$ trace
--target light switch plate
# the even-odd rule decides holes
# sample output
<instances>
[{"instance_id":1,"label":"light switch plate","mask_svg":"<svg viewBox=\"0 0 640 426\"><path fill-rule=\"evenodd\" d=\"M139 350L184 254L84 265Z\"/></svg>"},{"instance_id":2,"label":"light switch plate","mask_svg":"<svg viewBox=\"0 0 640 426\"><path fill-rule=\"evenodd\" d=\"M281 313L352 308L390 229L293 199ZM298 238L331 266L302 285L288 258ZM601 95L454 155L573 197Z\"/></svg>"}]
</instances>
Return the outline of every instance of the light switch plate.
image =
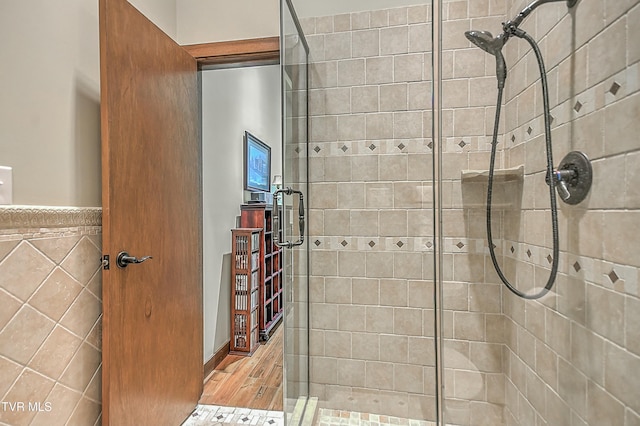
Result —
<instances>
[{"instance_id":1,"label":"light switch plate","mask_svg":"<svg viewBox=\"0 0 640 426\"><path fill-rule=\"evenodd\" d=\"M12 204L12 168L10 167L0 166L0 205Z\"/></svg>"}]
</instances>

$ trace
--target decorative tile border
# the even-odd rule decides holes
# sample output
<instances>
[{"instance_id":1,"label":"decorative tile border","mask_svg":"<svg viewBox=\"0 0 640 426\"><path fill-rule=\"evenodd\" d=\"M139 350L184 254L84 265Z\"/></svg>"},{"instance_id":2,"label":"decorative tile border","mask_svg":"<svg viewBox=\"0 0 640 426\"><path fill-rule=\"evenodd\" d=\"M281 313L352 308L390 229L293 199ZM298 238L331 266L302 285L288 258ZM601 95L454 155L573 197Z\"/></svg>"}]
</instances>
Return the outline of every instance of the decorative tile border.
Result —
<instances>
[{"instance_id":1,"label":"decorative tile border","mask_svg":"<svg viewBox=\"0 0 640 426\"><path fill-rule=\"evenodd\" d=\"M191 415L181 426L229 425L275 426L284 426L284 413L280 411L271 411L243 408L229 407L210 405L199 405Z\"/></svg>"},{"instance_id":2,"label":"decorative tile border","mask_svg":"<svg viewBox=\"0 0 640 426\"><path fill-rule=\"evenodd\" d=\"M0 229L8 229L31 228L45 227L54 228L78 226L100 226L102 221L102 209L98 207L65 207L31 206L0 206Z\"/></svg>"}]
</instances>

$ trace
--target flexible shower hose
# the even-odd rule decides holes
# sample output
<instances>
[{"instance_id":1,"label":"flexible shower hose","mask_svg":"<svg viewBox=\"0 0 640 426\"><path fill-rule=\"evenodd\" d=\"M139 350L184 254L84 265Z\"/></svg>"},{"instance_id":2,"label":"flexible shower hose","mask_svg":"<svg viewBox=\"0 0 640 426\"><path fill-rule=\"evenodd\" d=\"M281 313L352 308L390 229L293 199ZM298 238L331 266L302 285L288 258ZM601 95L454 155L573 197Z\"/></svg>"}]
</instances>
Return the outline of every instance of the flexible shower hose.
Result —
<instances>
[{"instance_id":1,"label":"flexible shower hose","mask_svg":"<svg viewBox=\"0 0 640 426\"><path fill-rule=\"evenodd\" d=\"M519 297L532 300L541 298L553 287L557 274L559 259L559 245L556 194L555 189L555 181L553 177L553 166L550 117L547 80L545 68L541 52L535 40L522 30L513 29L513 35L525 39L531 46L536 56L540 69L543 98L547 169L547 181L549 185L551 210L553 246L552 263L550 274L546 284L542 290L534 294L527 294L517 289L505 276L497 262L492 236L491 224L492 210L492 195L497 141L503 92L503 88L498 89L497 105L491 151L488 183L486 212L488 241L491 258L496 271L501 280L509 290Z\"/></svg>"}]
</instances>

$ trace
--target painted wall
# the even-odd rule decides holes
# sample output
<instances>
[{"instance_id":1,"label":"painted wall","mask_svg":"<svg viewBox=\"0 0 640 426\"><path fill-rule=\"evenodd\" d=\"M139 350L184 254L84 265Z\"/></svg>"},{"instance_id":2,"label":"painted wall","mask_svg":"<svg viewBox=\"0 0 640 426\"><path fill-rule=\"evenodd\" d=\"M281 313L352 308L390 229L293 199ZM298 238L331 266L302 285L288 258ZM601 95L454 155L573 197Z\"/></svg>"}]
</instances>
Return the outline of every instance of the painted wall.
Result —
<instances>
[{"instance_id":1,"label":"painted wall","mask_svg":"<svg viewBox=\"0 0 640 426\"><path fill-rule=\"evenodd\" d=\"M98 22L98 0L70 0L64 7L45 0L31 0L26 2L0 2L0 40L3 63L10 63L11 67L3 67L0 88L0 165L14 167L13 205L101 206L99 41ZM276 36L279 32L279 8L277 0L236 2L193 0L131 0L132 4L170 36L182 44L260 37Z\"/></svg>"},{"instance_id":2,"label":"painted wall","mask_svg":"<svg viewBox=\"0 0 640 426\"><path fill-rule=\"evenodd\" d=\"M229 341L231 228L236 227L236 217L240 215L240 206L243 202L243 131L248 131L272 147L272 176L281 174L280 72L278 66L259 67L205 71L202 76L203 102L203 170L204 240L204 345L205 361L209 360L215 352Z\"/></svg>"},{"instance_id":3,"label":"painted wall","mask_svg":"<svg viewBox=\"0 0 640 426\"><path fill-rule=\"evenodd\" d=\"M53 1L33 0L25 2L0 2L0 39L3 64L0 85L0 165L14 167L14 204L100 206L99 102L98 2L91 0L71 0L63 7Z\"/></svg>"},{"instance_id":4,"label":"painted wall","mask_svg":"<svg viewBox=\"0 0 640 426\"><path fill-rule=\"evenodd\" d=\"M180 44L192 44L216 41L231 40L277 36L279 32L279 0L246 0L242 1L212 0L177 0L178 39Z\"/></svg>"},{"instance_id":5,"label":"painted wall","mask_svg":"<svg viewBox=\"0 0 640 426\"><path fill-rule=\"evenodd\" d=\"M173 39L177 41L177 7L176 0L127 0L133 5Z\"/></svg>"}]
</instances>

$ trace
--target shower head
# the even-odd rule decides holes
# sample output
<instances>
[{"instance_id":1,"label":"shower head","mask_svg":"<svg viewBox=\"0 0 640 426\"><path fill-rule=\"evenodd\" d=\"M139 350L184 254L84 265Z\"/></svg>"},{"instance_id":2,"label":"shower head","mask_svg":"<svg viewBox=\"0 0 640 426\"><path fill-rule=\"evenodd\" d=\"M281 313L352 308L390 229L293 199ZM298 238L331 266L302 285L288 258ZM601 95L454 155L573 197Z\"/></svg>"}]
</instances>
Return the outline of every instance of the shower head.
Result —
<instances>
[{"instance_id":1,"label":"shower head","mask_svg":"<svg viewBox=\"0 0 640 426\"><path fill-rule=\"evenodd\" d=\"M508 36L504 33L494 38L490 32L486 31L480 31L473 30L464 32L467 39L486 52L496 56L496 74L498 81L498 88L503 88L505 83L507 73L506 64L503 56L501 50L508 39Z\"/></svg>"}]
</instances>

